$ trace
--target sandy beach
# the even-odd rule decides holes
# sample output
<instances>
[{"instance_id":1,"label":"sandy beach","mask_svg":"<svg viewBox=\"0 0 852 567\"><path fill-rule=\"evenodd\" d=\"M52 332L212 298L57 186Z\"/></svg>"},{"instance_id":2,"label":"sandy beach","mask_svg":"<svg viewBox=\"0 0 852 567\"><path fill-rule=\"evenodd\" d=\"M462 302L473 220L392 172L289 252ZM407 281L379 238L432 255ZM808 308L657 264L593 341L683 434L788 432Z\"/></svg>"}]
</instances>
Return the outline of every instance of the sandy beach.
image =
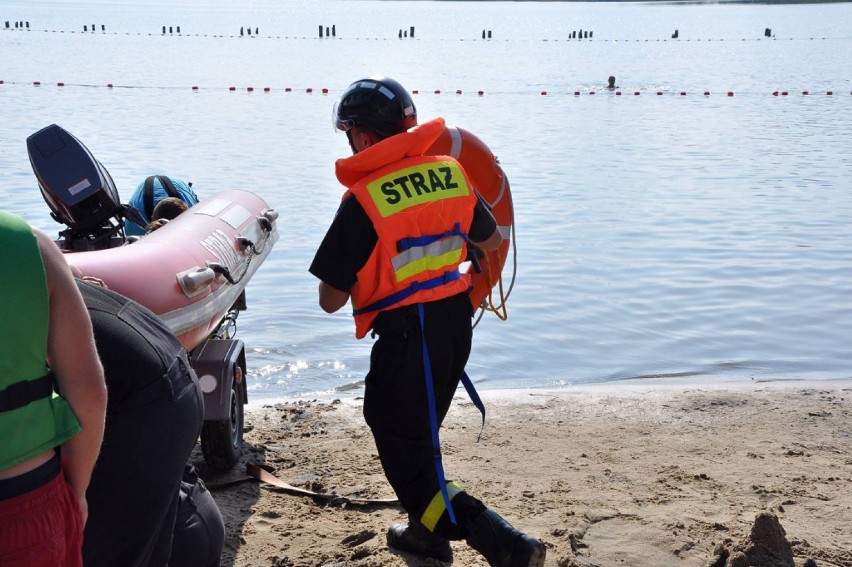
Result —
<instances>
[{"instance_id":1,"label":"sandy beach","mask_svg":"<svg viewBox=\"0 0 852 567\"><path fill-rule=\"evenodd\" d=\"M645 567L852 566L852 381L834 382L775 382L711 386L646 386L614 385L547 390L483 392L489 416L479 443L480 415L461 390L441 430L446 474L522 530L541 539L548 546L547 567ZM361 417L361 399L328 402L312 401L280 403L251 408L247 415L247 449L241 462L229 474L213 474L197 452L193 458L204 479L212 485L227 528L222 566L322 567L380 567L439 565L388 549L384 539L388 525L405 517L394 504L362 504L297 495L245 477L245 463L267 464L278 478L300 489L371 499L395 497L384 479L369 430ZM463 542L453 542L454 566L479 567L488 564Z\"/></svg>"}]
</instances>

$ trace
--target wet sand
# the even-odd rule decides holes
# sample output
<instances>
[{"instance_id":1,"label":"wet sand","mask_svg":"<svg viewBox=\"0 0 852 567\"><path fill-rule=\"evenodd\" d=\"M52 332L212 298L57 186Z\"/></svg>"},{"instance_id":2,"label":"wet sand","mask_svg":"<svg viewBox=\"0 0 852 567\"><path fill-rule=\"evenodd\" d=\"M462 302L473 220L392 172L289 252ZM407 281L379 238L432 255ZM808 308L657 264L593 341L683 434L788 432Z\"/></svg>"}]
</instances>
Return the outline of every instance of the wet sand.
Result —
<instances>
[{"instance_id":1,"label":"wet sand","mask_svg":"<svg viewBox=\"0 0 852 567\"><path fill-rule=\"evenodd\" d=\"M521 529L541 539L548 548L546 567L673 566L691 567L748 565L756 517L776 518L788 547L766 565L852 567L852 381L833 382L774 382L713 386L601 386L547 390L482 392L489 414L481 441L477 442L480 413L460 391L441 432L446 474ZM256 481L244 481L213 491L227 524L222 566L355 567L442 565L388 549L385 543L386 526L405 517L397 505L361 505L295 495ZM216 484L245 477L245 462L268 464L279 478L301 489L366 498L393 498L382 472L371 436L361 416L361 399L280 403L252 408L247 415L247 449L236 469L225 475L210 472L197 452L193 457L207 483ZM482 567L488 564L463 542L452 543L456 566Z\"/></svg>"}]
</instances>

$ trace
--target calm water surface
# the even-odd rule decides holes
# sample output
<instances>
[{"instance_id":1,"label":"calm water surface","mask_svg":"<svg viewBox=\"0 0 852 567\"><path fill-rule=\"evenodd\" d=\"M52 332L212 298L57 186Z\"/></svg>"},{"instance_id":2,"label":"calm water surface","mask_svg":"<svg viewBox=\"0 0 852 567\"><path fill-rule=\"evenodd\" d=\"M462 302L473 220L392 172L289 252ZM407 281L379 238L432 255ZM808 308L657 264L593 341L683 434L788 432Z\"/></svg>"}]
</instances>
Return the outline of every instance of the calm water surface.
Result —
<instances>
[{"instance_id":1,"label":"calm water surface","mask_svg":"<svg viewBox=\"0 0 852 567\"><path fill-rule=\"evenodd\" d=\"M371 340L355 341L350 314L325 315L316 304L316 282L306 270L341 197L332 162L348 154L347 142L330 128L331 104L352 80L375 73L389 74L414 90L421 120L440 115L482 137L499 157L511 181L516 208L517 275L506 323L489 314L477 327L469 373L480 388L545 387L636 378L699 381L766 379L835 379L852 377L852 227L852 75L852 4L783 5L512 2L212 1L171 2L0 0L0 22L29 21L30 31L0 30L0 191L5 207L54 234L59 230L42 201L26 156L25 137L50 123L60 124L81 139L113 175L124 198L149 174L168 173L192 181L201 196L227 187L254 190L280 211L281 241L248 287L249 310L240 316L238 336L250 346L249 377L255 399L360 394ZM610 73L617 76L621 95L601 89ZM317 39L318 25L335 26L336 38ZM593 31L592 40L566 39L578 29ZM162 26L181 26L181 34L161 34ZM416 38L397 38L414 25ZM240 27L257 29L257 34L240 36Z\"/></svg>"}]
</instances>

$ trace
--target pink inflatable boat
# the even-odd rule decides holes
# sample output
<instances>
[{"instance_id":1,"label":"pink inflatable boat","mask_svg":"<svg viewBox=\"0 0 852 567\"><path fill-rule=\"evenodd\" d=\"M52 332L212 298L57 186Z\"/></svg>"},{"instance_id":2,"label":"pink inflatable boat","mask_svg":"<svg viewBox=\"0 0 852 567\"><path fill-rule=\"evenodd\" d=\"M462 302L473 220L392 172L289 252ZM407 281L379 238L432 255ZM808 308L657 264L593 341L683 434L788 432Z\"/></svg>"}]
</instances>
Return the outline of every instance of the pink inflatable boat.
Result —
<instances>
[{"instance_id":1,"label":"pink inflatable boat","mask_svg":"<svg viewBox=\"0 0 852 567\"><path fill-rule=\"evenodd\" d=\"M111 289L135 300L158 314L174 332L187 350L192 350L210 336L228 312L239 300L248 282L267 256L278 238L276 223L277 215L262 198L251 192L239 190L226 190L207 197L161 228L123 246L98 250L67 253L66 260L84 275L100 278Z\"/></svg>"},{"instance_id":2,"label":"pink inflatable boat","mask_svg":"<svg viewBox=\"0 0 852 567\"><path fill-rule=\"evenodd\" d=\"M227 470L239 460L243 445L244 406L248 400L245 376L247 369L245 344L234 337L238 312L246 308L244 291L248 282L267 257L278 238L277 214L260 196L245 190L227 190L210 194L160 228L141 237L125 236L125 221L144 227L147 221L135 208L122 204L110 174L74 136L57 125L50 125L27 138L28 154L42 194L55 220L65 225L57 242L69 264L80 274L100 279L107 287L142 304L161 317L187 350L204 396L205 419L200 438L205 460L217 469Z\"/></svg>"}]
</instances>

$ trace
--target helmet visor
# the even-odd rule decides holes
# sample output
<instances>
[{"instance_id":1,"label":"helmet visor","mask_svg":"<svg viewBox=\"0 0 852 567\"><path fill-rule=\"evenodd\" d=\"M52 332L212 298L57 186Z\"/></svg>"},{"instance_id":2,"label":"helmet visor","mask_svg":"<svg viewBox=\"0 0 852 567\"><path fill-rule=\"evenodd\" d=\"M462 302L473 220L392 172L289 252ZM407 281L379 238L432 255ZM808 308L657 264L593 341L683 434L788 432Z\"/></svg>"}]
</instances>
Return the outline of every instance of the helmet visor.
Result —
<instances>
[{"instance_id":1,"label":"helmet visor","mask_svg":"<svg viewBox=\"0 0 852 567\"><path fill-rule=\"evenodd\" d=\"M341 119L338 113L339 105L339 100L334 105L332 111L332 123L333 129L337 132L347 132L352 129L355 125L354 120L350 119Z\"/></svg>"}]
</instances>

